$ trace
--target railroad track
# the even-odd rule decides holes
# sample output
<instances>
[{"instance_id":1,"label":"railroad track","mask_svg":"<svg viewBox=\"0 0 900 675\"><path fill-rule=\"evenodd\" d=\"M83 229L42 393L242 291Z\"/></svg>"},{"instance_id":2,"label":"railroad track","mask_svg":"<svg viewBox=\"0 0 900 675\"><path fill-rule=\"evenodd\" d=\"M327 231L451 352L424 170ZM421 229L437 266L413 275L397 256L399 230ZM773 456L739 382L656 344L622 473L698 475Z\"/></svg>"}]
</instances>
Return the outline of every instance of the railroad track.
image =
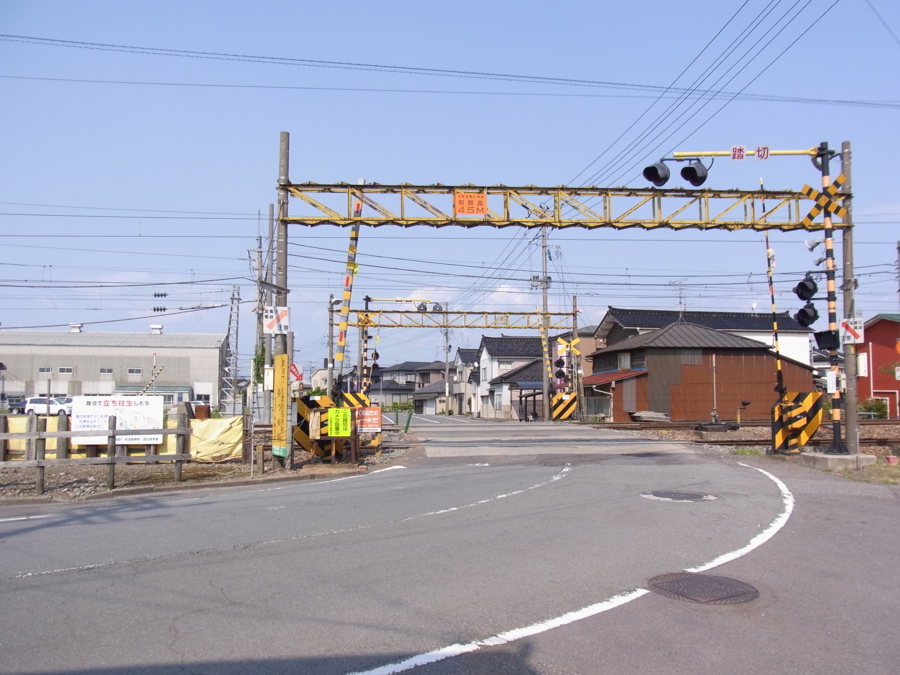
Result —
<instances>
[{"instance_id":1,"label":"railroad track","mask_svg":"<svg viewBox=\"0 0 900 675\"><path fill-rule=\"evenodd\" d=\"M698 443L710 445L733 446L770 446L772 442L768 439L754 439L748 440L726 439L721 439L717 440L695 440L694 443ZM873 439L860 439L860 446L873 447L896 445L900 445L900 439L875 438ZM829 446L833 440L829 438L812 439L805 445L818 447L825 446Z\"/></svg>"}]
</instances>

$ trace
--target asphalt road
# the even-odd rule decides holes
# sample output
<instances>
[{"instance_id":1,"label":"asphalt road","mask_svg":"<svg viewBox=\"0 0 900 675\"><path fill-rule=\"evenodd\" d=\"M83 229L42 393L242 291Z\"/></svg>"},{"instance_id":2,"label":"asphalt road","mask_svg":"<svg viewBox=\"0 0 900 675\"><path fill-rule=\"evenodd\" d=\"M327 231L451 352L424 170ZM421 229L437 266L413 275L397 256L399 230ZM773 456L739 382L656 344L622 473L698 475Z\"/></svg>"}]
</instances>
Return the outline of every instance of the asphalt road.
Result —
<instances>
[{"instance_id":1,"label":"asphalt road","mask_svg":"<svg viewBox=\"0 0 900 675\"><path fill-rule=\"evenodd\" d=\"M415 673L849 673L897 673L900 660L897 632L900 491L895 487L857 483L760 457L740 464L730 455L699 454L677 444L642 440L603 430L430 417L412 421L422 445L408 452L402 467L337 481L285 483L89 503L0 508L0 673L194 674L217 673L393 673L416 663ZM697 605L644 592L651 577L718 562L708 573L731 577L755 586L761 596L751 603L728 606ZM711 497L695 503L647 499L648 491L687 491Z\"/></svg>"}]
</instances>

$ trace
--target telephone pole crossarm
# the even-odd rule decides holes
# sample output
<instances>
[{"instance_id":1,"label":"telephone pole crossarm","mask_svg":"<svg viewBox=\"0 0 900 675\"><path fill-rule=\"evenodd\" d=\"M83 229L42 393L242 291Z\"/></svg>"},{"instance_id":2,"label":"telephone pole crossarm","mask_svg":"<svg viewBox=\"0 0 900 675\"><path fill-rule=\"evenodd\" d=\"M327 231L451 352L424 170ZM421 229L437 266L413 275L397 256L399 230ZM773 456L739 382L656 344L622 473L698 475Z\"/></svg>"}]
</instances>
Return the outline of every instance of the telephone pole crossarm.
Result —
<instances>
[{"instance_id":1,"label":"telephone pole crossarm","mask_svg":"<svg viewBox=\"0 0 900 675\"><path fill-rule=\"evenodd\" d=\"M308 226L401 226L518 227L642 229L803 230L822 230L825 224L804 222L809 197L797 191L760 191L666 188L539 187L414 185L365 185L304 183L287 186L290 194L300 199L306 214L288 216L286 223ZM464 214L457 205L466 196L479 197L478 205ZM837 194L832 201L841 202L846 195ZM369 207L364 214L357 206L363 203ZM804 151L772 151L776 153L808 153Z\"/></svg>"}]
</instances>

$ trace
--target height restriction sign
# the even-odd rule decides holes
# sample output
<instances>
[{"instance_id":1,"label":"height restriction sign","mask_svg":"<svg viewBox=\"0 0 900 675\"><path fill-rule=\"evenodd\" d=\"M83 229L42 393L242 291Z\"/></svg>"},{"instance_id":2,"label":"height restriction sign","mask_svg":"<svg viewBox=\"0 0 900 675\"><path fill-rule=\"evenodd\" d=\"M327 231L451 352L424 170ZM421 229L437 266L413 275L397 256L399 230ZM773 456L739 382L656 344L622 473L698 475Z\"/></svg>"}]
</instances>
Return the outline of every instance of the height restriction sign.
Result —
<instances>
[{"instance_id":1,"label":"height restriction sign","mask_svg":"<svg viewBox=\"0 0 900 675\"><path fill-rule=\"evenodd\" d=\"M454 193L454 212L456 216L479 215L487 215L487 196L483 193L467 193Z\"/></svg>"}]
</instances>

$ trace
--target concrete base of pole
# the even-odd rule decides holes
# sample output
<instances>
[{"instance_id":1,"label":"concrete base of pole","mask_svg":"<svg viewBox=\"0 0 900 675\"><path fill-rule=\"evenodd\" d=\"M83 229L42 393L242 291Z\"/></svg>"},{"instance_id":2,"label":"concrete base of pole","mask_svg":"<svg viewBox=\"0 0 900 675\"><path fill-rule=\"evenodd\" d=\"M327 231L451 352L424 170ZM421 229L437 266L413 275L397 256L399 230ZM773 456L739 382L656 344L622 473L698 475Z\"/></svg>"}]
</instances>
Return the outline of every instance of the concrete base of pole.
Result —
<instances>
[{"instance_id":1,"label":"concrete base of pole","mask_svg":"<svg viewBox=\"0 0 900 675\"><path fill-rule=\"evenodd\" d=\"M815 451L805 451L800 454L800 463L821 470L834 470L857 469L857 460L860 467L875 464L877 460L876 456L861 454L858 456L854 454L846 454L838 455Z\"/></svg>"}]
</instances>

